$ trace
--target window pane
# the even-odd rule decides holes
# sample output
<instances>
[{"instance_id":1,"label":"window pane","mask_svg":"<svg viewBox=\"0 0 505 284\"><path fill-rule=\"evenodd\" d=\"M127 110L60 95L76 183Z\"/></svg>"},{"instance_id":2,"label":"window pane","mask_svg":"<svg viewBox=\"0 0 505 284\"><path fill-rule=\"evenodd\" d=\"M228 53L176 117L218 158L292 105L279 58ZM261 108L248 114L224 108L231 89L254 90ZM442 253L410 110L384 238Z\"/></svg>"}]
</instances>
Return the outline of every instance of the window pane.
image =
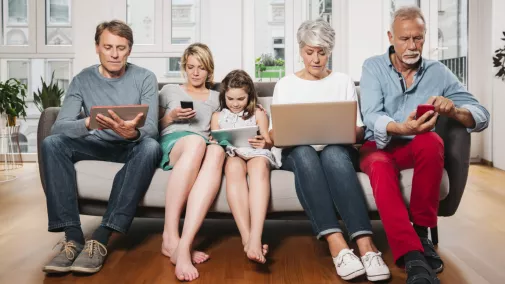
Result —
<instances>
[{"instance_id":1,"label":"window pane","mask_svg":"<svg viewBox=\"0 0 505 284\"><path fill-rule=\"evenodd\" d=\"M323 19L332 25L332 0L308 0L308 19L313 20L319 19ZM327 64L327 68L331 70L332 68L333 55L330 55Z\"/></svg>"},{"instance_id":2,"label":"window pane","mask_svg":"<svg viewBox=\"0 0 505 284\"><path fill-rule=\"evenodd\" d=\"M48 74L46 74L46 82L49 83L51 79L51 77L54 71L54 77L53 82L56 82L59 87L65 91L69 89L68 88L70 81L70 62L68 61L49 61L47 62L48 66Z\"/></svg>"},{"instance_id":3,"label":"window pane","mask_svg":"<svg viewBox=\"0 0 505 284\"><path fill-rule=\"evenodd\" d=\"M412 6L412 5L420 7L420 0L391 0L391 11L390 9L391 18L396 10L401 7L404 6Z\"/></svg>"},{"instance_id":4,"label":"window pane","mask_svg":"<svg viewBox=\"0 0 505 284\"><path fill-rule=\"evenodd\" d=\"M27 0L8 0L8 24L28 24L28 5Z\"/></svg>"},{"instance_id":5,"label":"window pane","mask_svg":"<svg viewBox=\"0 0 505 284\"><path fill-rule=\"evenodd\" d=\"M465 86L467 83L467 67L468 45L468 8L467 1L451 0L439 0L438 13L438 44L439 48L438 55L438 59L449 68Z\"/></svg>"},{"instance_id":6,"label":"window pane","mask_svg":"<svg viewBox=\"0 0 505 284\"><path fill-rule=\"evenodd\" d=\"M197 17L196 16L197 0L171 0L172 16L172 33L171 44L189 44L195 42L196 40Z\"/></svg>"},{"instance_id":7,"label":"window pane","mask_svg":"<svg viewBox=\"0 0 505 284\"><path fill-rule=\"evenodd\" d=\"M24 46L28 45L28 37L29 33L28 28L29 21L28 14L28 0L1 0L0 4L1 8L2 15L1 38L1 45L20 46Z\"/></svg>"},{"instance_id":8,"label":"window pane","mask_svg":"<svg viewBox=\"0 0 505 284\"><path fill-rule=\"evenodd\" d=\"M30 104L31 103L27 102L28 107L26 111L28 115L25 120L21 118L17 118L17 124L20 125L20 129L18 139L19 139L20 151L24 153L36 153L36 133L38 121L38 117L31 119L29 113ZM25 61L14 60L10 61L7 61L7 77L17 79L28 86L28 92L30 92L29 79L29 67L30 65L28 60ZM17 149L13 150L16 154Z\"/></svg>"},{"instance_id":9,"label":"window pane","mask_svg":"<svg viewBox=\"0 0 505 284\"><path fill-rule=\"evenodd\" d=\"M285 75L285 24L285 0L258 0L254 1L255 9L255 44L254 48L255 56L255 77L257 81L277 81Z\"/></svg>"},{"instance_id":10,"label":"window pane","mask_svg":"<svg viewBox=\"0 0 505 284\"><path fill-rule=\"evenodd\" d=\"M72 35L71 12L70 0L46 0L46 45L72 45Z\"/></svg>"},{"instance_id":11,"label":"window pane","mask_svg":"<svg viewBox=\"0 0 505 284\"><path fill-rule=\"evenodd\" d=\"M127 24L131 27L133 31L133 35L135 44L146 45L155 43L155 0L127 0Z\"/></svg>"},{"instance_id":12,"label":"window pane","mask_svg":"<svg viewBox=\"0 0 505 284\"><path fill-rule=\"evenodd\" d=\"M23 83L28 85L28 77L29 71L28 69L29 65L28 61L7 61L7 77L10 78L14 78L22 82Z\"/></svg>"},{"instance_id":13,"label":"window pane","mask_svg":"<svg viewBox=\"0 0 505 284\"><path fill-rule=\"evenodd\" d=\"M180 66L181 58L179 57L170 57L167 62L168 68L167 72L179 72L180 70Z\"/></svg>"}]
</instances>

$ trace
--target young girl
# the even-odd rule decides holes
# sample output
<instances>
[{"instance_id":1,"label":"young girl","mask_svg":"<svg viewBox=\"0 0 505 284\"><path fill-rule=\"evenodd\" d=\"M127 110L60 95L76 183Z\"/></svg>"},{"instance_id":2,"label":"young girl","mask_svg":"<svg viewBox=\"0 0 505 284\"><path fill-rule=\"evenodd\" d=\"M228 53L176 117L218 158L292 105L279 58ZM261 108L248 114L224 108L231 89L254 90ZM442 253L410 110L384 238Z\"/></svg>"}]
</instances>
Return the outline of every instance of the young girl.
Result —
<instances>
[{"instance_id":1,"label":"young girl","mask_svg":"<svg viewBox=\"0 0 505 284\"><path fill-rule=\"evenodd\" d=\"M220 104L220 111L213 114L211 122L211 129L216 130L258 125L260 134L249 140L251 147L241 147L227 146L227 156L225 168L227 198L229 205L241 235L244 251L249 259L261 263L265 263L265 256L268 250L268 246L261 243L262 232L270 195L270 167L276 168L277 164L273 155L269 150L272 146L268 133L269 122L266 113L256 107L257 97L253 81L245 71L239 70L234 70L227 75L222 82L219 98ZM249 176L249 187L245 175Z\"/></svg>"}]
</instances>

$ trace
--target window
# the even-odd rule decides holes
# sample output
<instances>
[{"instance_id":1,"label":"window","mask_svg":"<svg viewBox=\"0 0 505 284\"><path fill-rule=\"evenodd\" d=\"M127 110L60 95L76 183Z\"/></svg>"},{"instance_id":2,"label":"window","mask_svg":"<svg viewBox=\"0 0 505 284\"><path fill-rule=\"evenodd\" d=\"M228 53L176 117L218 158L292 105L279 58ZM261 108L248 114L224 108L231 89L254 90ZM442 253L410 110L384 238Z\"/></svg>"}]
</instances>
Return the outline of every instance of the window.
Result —
<instances>
[{"instance_id":1,"label":"window","mask_svg":"<svg viewBox=\"0 0 505 284\"><path fill-rule=\"evenodd\" d=\"M171 72L180 72L181 68L181 57L171 57L167 59L168 70L166 71Z\"/></svg>"},{"instance_id":2,"label":"window","mask_svg":"<svg viewBox=\"0 0 505 284\"><path fill-rule=\"evenodd\" d=\"M284 44L285 34L285 13L284 0L263 0L259 1L254 1L255 17L255 37L254 44L255 66L255 72L254 76L257 81L277 81L285 75L285 48Z\"/></svg>"},{"instance_id":3,"label":"window","mask_svg":"<svg viewBox=\"0 0 505 284\"><path fill-rule=\"evenodd\" d=\"M20 81L20 82L29 86L29 73L30 68L29 67L30 65L28 60L8 60L7 63L7 78L14 78ZM28 87L28 93L30 93L30 89Z\"/></svg>"},{"instance_id":4,"label":"window","mask_svg":"<svg viewBox=\"0 0 505 284\"><path fill-rule=\"evenodd\" d=\"M438 0L438 9L437 13L438 19L438 45L436 59L447 66L466 87L467 84L467 74L468 40L468 1L448 0Z\"/></svg>"},{"instance_id":5,"label":"window","mask_svg":"<svg viewBox=\"0 0 505 284\"><path fill-rule=\"evenodd\" d=\"M401 7L404 6L412 6L412 5L420 7L420 0L389 0L391 1L391 5L390 8L391 8L390 12L391 18L396 10Z\"/></svg>"},{"instance_id":6,"label":"window","mask_svg":"<svg viewBox=\"0 0 505 284\"><path fill-rule=\"evenodd\" d=\"M9 46L27 46L29 43L29 23L28 10L29 12L28 4L28 0L1 0L2 19L2 40L1 44Z\"/></svg>"},{"instance_id":7,"label":"window","mask_svg":"<svg viewBox=\"0 0 505 284\"><path fill-rule=\"evenodd\" d=\"M308 0L307 3L308 7L307 12L308 12L307 19L310 20L322 19L332 25L333 12L332 7L332 0ZM333 65L333 53L328 60L327 64L327 68L331 70ZM304 68L303 62L300 62L299 68Z\"/></svg>"},{"instance_id":8,"label":"window","mask_svg":"<svg viewBox=\"0 0 505 284\"><path fill-rule=\"evenodd\" d=\"M172 0L171 3L171 44L189 44L195 42L197 37L197 0Z\"/></svg>"},{"instance_id":9,"label":"window","mask_svg":"<svg viewBox=\"0 0 505 284\"><path fill-rule=\"evenodd\" d=\"M45 45L72 45L72 39L71 8L71 0L46 0L46 28L45 35L46 33Z\"/></svg>"},{"instance_id":10,"label":"window","mask_svg":"<svg viewBox=\"0 0 505 284\"><path fill-rule=\"evenodd\" d=\"M126 21L133 31L135 44L143 45L155 43L155 0L127 0L127 17Z\"/></svg>"},{"instance_id":11,"label":"window","mask_svg":"<svg viewBox=\"0 0 505 284\"><path fill-rule=\"evenodd\" d=\"M68 89L70 81L72 77L71 70L71 64L70 60L46 60L46 67L47 73L45 74L46 82L49 82L54 73L54 77L53 82L56 82L58 86L66 92Z\"/></svg>"}]
</instances>

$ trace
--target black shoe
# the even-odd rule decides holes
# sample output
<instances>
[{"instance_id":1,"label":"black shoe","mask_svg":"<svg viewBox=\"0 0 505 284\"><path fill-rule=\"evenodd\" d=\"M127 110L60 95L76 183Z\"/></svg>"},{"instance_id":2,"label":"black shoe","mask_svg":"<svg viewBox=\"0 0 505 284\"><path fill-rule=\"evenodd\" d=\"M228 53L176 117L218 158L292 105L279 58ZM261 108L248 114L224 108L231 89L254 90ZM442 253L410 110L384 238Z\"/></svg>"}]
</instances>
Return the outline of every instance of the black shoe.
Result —
<instances>
[{"instance_id":1,"label":"black shoe","mask_svg":"<svg viewBox=\"0 0 505 284\"><path fill-rule=\"evenodd\" d=\"M438 254L435 249L433 244L430 239L426 238L420 238L422 244L424 249L424 256L434 272L438 273L442 272L444 267L443 262Z\"/></svg>"},{"instance_id":2,"label":"black shoe","mask_svg":"<svg viewBox=\"0 0 505 284\"><path fill-rule=\"evenodd\" d=\"M432 270L424 261L420 260L412 260L405 263L405 268L408 276L407 279L406 284L440 284L440 281ZM426 273L419 272L420 270L419 268L426 271ZM419 269L413 269L417 267Z\"/></svg>"}]
</instances>

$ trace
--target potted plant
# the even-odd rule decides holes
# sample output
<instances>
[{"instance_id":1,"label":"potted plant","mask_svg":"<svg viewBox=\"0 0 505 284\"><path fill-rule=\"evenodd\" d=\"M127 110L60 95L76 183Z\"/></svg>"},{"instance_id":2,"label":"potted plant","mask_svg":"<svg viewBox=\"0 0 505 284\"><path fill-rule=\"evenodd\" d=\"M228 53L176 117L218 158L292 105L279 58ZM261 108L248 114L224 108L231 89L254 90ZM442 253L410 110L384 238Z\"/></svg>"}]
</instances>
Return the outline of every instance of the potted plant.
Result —
<instances>
[{"instance_id":1,"label":"potted plant","mask_svg":"<svg viewBox=\"0 0 505 284\"><path fill-rule=\"evenodd\" d=\"M493 61L494 67L498 68L498 72L494 75L499 78L500 78L505 81L505 46L502 48L500 48L495 51L495 56L493 57ZM500 38L504 41L505 41L505 32L503 32L504 38Z\"/></svg>"},{"instance_id":2,"label":"potted plant","mask_svg":"<svg viewBox=\"0 0 505 284\"><path fill-rule=\"evenodd\" d=\"M26 110L27 106L25 101L27 88L26 84L21 83L19 80L12 78L3 83L0 81L0 114L7 114L7 126L16 126L16 117L21 117L26 118Z\"/></svg>"},{"instance_id":3,"label":"potted plant","mask_svg":"<svg viewBox=\"0 0 505 284\"><path fill-rule=\"evenodd\" d=\"M54 71L52 74L51 81L47 85L41 76L42 88L33 93L34 101L37 108L42 112L49 107L61 107L61 99L64 94L64 90L59 87L56 82L53 82L54 78Z\"/></svg>"}]
</instances>

